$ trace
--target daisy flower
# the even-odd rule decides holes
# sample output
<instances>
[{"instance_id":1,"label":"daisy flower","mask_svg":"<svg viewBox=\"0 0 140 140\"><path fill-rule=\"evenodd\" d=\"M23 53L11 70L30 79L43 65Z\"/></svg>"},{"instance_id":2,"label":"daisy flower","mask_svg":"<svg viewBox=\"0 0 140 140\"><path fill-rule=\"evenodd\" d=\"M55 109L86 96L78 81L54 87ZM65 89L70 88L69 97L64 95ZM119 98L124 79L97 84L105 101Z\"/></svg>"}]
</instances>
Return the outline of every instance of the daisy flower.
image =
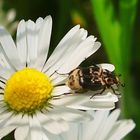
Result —
<instances>
[{"instance_id":1,"label":"daisy flower","mask_svg":"<svg viewBox=\"0 0 140 140\"><path fill-rule=\"evenodd\" d=\"M120 114L120 110L118 109L117 109L110 113L108 112L110 111L89 111L88 113L92 115L94 118L92 121L80 123L75 124L71 124L71 126L68 132L65 132L61 134L58 136L52 135L54 136L50 135L48 136L51 137L51 140L120 140L126 136L129 132L133 130L135 126L135 123L130 119L118 120Z\"/></svg>"},{"instance_id":2,"label":"daisy flower","mask_svg":"<svg viewBox=\"0 0 140 140\"><path fill-rule=\"evenodd\" d=\"M49 132L55 134L68 130L68 125L67 121L79 121L91 119L91 116L85 112L78 110L80 106L84 108L85 103L90 100L89 96L76 94L72 95L66 95L63 93L69 93L72 91L63 83L65 83L67 76L63 76L57 73L56 70L60 73L67 73L78 66L81 62L98 50L100 46L100 42L96 42L96 38L92 36L87 37L87 31L83 29L78 25L72 28L64 37L57 46L49 58L48 55L52 26L52 20L50 16L48 16L44 19L39 17L35 22L29 20L26 22L22 19L18 25L16 38L16 42L15 44L11 36L4 28L0 26L0 95L0 139L7 135L9 133L15 130L14 135L17 140L29 139L32 140L47 140L48 138L45 132ZM114 101L109 99L113 97L102 97L105 102L113 103L108 107L112 108ZM101 107L103 106L98 103L102 102L102 98L99 100L95 98L96 101L94 105ZM86 108L92 108L87 106Z\"/></svg>"}]
</instances>

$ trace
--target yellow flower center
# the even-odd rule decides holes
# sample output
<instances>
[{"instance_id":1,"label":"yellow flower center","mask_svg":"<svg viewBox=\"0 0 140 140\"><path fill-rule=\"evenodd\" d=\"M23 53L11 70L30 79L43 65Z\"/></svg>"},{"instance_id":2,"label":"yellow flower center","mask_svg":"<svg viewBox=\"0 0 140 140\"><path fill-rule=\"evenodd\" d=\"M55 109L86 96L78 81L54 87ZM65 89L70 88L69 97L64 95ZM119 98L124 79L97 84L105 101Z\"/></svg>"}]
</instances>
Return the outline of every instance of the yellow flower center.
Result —
<instances>
[{"instance_id":1,"label":"yellow flower center","mask_svg":"<svg viewBox=\"0 0 140 140\"><path fill-rule=\"evenodd\" d=\"M51 92L53 88L52 84L51 84L49 79L45 74L38 71L34 69L29 68L25 68L23 69L18 71L13 74L7 81L4 91L4 99L10 108L11 109L16 111L17 112L31 113L38 109L41 109L45 106L43 105L48 105L48 101L51 97Z\"/></svg>"}]
</instances>

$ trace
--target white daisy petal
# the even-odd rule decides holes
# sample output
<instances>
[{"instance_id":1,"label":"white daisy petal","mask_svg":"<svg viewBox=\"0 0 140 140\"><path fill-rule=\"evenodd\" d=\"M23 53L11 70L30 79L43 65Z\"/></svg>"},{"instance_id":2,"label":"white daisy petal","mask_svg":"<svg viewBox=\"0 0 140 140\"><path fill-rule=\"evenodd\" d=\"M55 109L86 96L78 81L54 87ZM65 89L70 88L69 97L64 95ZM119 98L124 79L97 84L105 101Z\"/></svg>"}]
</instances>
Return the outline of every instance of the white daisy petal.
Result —
<instances>
[{"instance_id":1,"label":"white daisy petal","mask_svg":"<svg viewBox=\"0 0 140 140\"><path fill-rule=\"evenodd\" d=\"M0 94L0 100L1 102L4 98L4 96Z\"/></svg>"},{"instance_id":2,"label":"white daisy petal","mask_svg":"<svg viewBox=\"0 0 140 140\"><path fill-rule=\"evenodd\" d=\"M135 128L135 123L131 120L122 120L120 121L114 125L114 127L106 140L120 140L131 131Z\"/></svg>"},{"instance_id":3,"label":"white daisy petal","mask_svg":"<svg viewBox=\"0 0 140 140\"><path fill-rule=\"evenodd\" d=\"M30 129L31 140L42 140L42 133L40 124L38 120L35 115L33 117L29 117L29 121Z\"/></svg>"},{"instance_id":4,"label":"white daisy petal","mask_svg":"<svg viewBox=\"0 0 140 140\"><path fill-rule=\"evenodd\" d=\"M93 101L97 101L102 102L102 101L111 102L117 102L118 101L118 97L109 91L107 90L104 92L107 94L101 95L97 95L90 99Z\"/></svg>"},{"instance_id":5,"label":"white daisy petal","mask_svg":"<svg viewBox=\"0 0 140 140\"><path fill-rule=\"evenodd\" d=\"M71 89L67 86L63 85L65 86L59 86L55 87L53 91L52 92L53 97L54 96L63 95L65 93L70 93L71 91Z\"/></svg>"},{"instance_id":6,"label":"white daisy petal","mask_svg":"<svg viewBox=\"0 0 140 140\"><path fill-rule=\"evenodd\" d=\"M26 138L26 140L31 140L31 137L30 132Z\"/></svg>"},{"instance_id":7,"label":"white daisy petal","mask_svg":"<svg viewBox=\"0 0 140 140\"><path fill-rule=\"evenodd\" d=\"M64 133L60 134L60 137L63 137L64 140L77 140L78 137L79 139L81 132L79 135L79 130L78 129L79 127L76 122L75 124L70 123L73 125L70 125L70 129L69 129L68 133Z\"/></svg>"},{"instance_id":8,"label":"white daisy petal","mask_svg":"<svg viewBox=\"0 0 140 140\"><path fill-rule=\"evenodd\" d=\"M38 33L39 35L39 33L44 21L43 18L39 17L36 21L36 30Z\"/></svg>"},{"instance_id":9,"label":"white daisy petal","mask_svg":"<svg viewBox=\"0 0 140 140\"><path fill-rule=\"evenodd\" d=\"M9 69L14 72L15 70L14 66L12 64L8 58L7 57L0 43L0 60L1 68L4 68Z\"/></svg>"},{"instance_id":10,"label":"white daisy petal","mask_svg":"<svg viewBox=\"0 0 140 140\"><path fill-rule=\"evenodd\" d=\"M107 120L103 122L105 123L101 125L105 126L100 129L102 133L102 134L101 136L98 132L98 140L102 140L106 138L107 134L109 134L113 127L113 126L117 120L120 114L120 110L118 109L117 109L114 111L109 115Z\"/></svg>"},{"instance_id":11,"label":"white daisy petal","mask_svg":"<svg viewBox=\"0 0 140 140\"><path fill-rule=\"evenodd\" d=\"M54 51L55 54L58 50L59 52L59 48L60 50L62 46L64 47L63 43L64 45L67 41L68 43L68 39L69 41L78 30L79 30L80 26L81 25L77 25L75 26L69 31L68 32L63 38L62 38L57 47ZM55 55L54 53L53 55ZM58 46L59 46L59 47L58 48Z\"/></svg>"},{"instance_id":12,"label":"white daisy petal","mask_svg":"<svg viewBox=\"0 0 140 140\"><path fill-rule=\"evenodd\" d=\"M29 116L28 115L24 115L21 119L21 121L19 125L18 126L20 127L16 128L14 135L15 139L16 140L26 140L24 139L29 140L31 140L30 137L29 120Z\"/></svg>"},{"instance_id":13,"label":"white daisy petal","mask_svg":"<svg viewBox=\"0 0 140 140\"><path fill-rule=\"evenodd\" d=\"M65 44L65 49L68 49L63 51L67 51L65 53L61 52L63 53L58 57L61 57L57 60L59 60L55 66L52 66L47 72L48 76L49 75L56 71L56 69L58 73L62 73L63 74L68 73L75 68L84 60L89 56L92 55L88 53L94 53L93 49L91 49L95 47L91 47L94 45L96 39L92 36L91 38L91 36L84 40L84 41L80 39L84 36L86 35L82 34L81 35L81 31L83 34L83 30L82 32L80 28L79 31L77 31L73 37L73 38L68 41L70 41L69 44L67 42L67 48ZM72 39L74 39L74 43L73 41ZM68 69L66 72L66 68ZM72 66L71 67L71 68L68 67ZM96 51L96 46L95 49ZM62 70L64 69L65 71ZM73 51L74 50L76 51ZM51 56L50 57L51 59ZM72 61L73 60L75 61Z\"/></svg>"},{"instance_id":14,"label":"white daisy petal","mask_svg":"<svg viewBox=\"0 0 140 140\"><path fill-rule=\"evenodd\" d=\"M44 131L43 140L64 140L61 138L57 136L60 134L55 135L48 132L49 131Z\"/></svg>"},{"instance_id":15,"label":"white daisy petal","mask_svg":"<svg viewBox=\"0 0 140 140\"><path fill-rule=\"evenodd\" d=\"M66 121L62 119L60 119L56 121L60 124L62 125L60 125L61 129L62 132L67 131L68 131L69 127L68 123L66 123Z\"/></svg>"},{"instance_id":16,"label":"white daisy petal","mask_svg":"<svg viewBox=\"0 0 140 140\"><path fill-rule=\"evenodd\" d=\"M94 114L93 118L94 116L94 120L93 121L86 124L86 123L83 124L85 128L85 135L83 136L84 138L85 139L88 135L89 139L89 140L93 140L95 136L96 139L96 135L100 133L101 131L100 132L100 127L102 127L102 122L103 124L106 119L109 113L108 111L98 111Z\"/></svg>"},{"instance_id":17,"label":"white daisy petal","mask_svg":"<svg viewBox=\"0 0 140 140\"><path fill-rule=\"evenodd\" d=\"M22 66L25 67L26 66L27 56L27 45L26 30L26 24L24 20L21 20L18 25L17 31L17 35L16 40L17 49L20 59Z\"/></svg>"},{"instance_id":18,"label":"white daisy petal","mask_svg":"<svg viewBox=\"0 0 140 140\"><path fill-rule=\"evenodd\" d=\"M0 43L1 43L0 47L2 47L2 49L3 49L5 53L4 55L7 57L8 57L9 60L12 65L17 69L21 69L21 63L19 63L19 56L17 52L17 49L13 40L10 34L2 27L0 27Z\"/></svg>"},{"instance_id":19,"label":"white daisy petal","mask_svg":"<svg viewBox=\"0 0 140 140\"><path fill-rule=\"evenodd\" d=\"M43 127L48 131L54 134L59 134L61 132L69 130L67 129L69 128L67 123L62 119L61 120L61 115L59 118L59 116L55 118L53 114L53 118L52 115L52 113L45 112L47 113L45 114L46 113L42 114L44 113L38 113L37 116L42 126ZM55 124L56 127L54 127Z\"/></svg>"},{"instance_id":20,"label":"white daisy petal","mask_svg":"<svg viewBox=\"0 0 140 140\"><path fill-rule=\"evenodd\" d=\"M92 118L92 117L84 112L75 110L68 108L67 109L67 113L64 113L63 119L67 121L75 122L79 121L77 122L88 121L94 118Z\"/></svg>"},{"instance_id":21,"label":"white daisy petal","mask_svg":"<svg viewBox=\"0 0 140 140\"><path fill-rule=\"evenodd\" d=\"M64 140L71 140L69 139L78 140L115 140L120 140L127 134L134 129L135 125L135 123L131 120L122 120L117 122L117 120L120 114L120 112L119 110L115 110L109 114L109 111L89 111L87 112L95 118L92 120L93 121L74 124L72 124L71 122L69 131L62 133L61 136Z\"/></svg>"},{"instance_id":22,"label":"white daisy petal","mask_svg":"<svg viewBox=\"0 0 140 140\"><path fill-rule=\"evenodd\" d=\"M17 128L16 129L14 134L15 140L25 140L29 134L29 126L25 125L22 126Z\"/></svg>"},{"instance_id":23,"label":"white daisy petal","mask_svg":"<svg viewBox=\"0 0 140 140\"><path fill-rule=\"evenodd\" d=\"M68 106L72 108L84 109L85 107L85 110L91 110L89 109L93 110L98 109L100 110L105 109L109 110L107 109L113 109L115 106L114 102L118 101L118 98L114 95L110 93L100 96L95 96L91 99L89 98L93 95L92 94L88 95L87 93L80 94L76 93L74 94L66 95L66 98L65 96L60 98L59 100L53 100L52 99L51 104L59 106L61 105L66 106Z\"/></svg>"},{"instance_id":24,"label":"white daisy petal","mask_svg":"<svg viewBox=\"0 0 140 140\"><path fill-rule=\"evenodd\" d=\"M92 110L97 110L97 108L91 107L93 108L89 107L80 105L70 105L69 108L71 108L81 110L87 110L85 111ZM99 108L99 110L100 110L100 109Z\"/></svg>"},{"instance_id":25,"label":"white daisy petal","mask_svg":"<svg viewBox=\"0 0 140 140\"><path fill-rule=\"evenodd\" d=\"M5 68L9 67L9 63L8 63L3 54L4 53L2 49L2 47L0 47L0 60L1 68Z\"/></svg>"},{"instance_id":26,"label":"white daisy petal","mask_svg":"<svg viewBox=\"0 0 140 140\"><path fill-rule=\"evenodd\" d=\"M64 45L68 45L67 44L79 29L80 27L81 26L76 26L72 28L64 37L57 46L53 52L51 56L46 63L44 67L43 72L45 71L51 66L59 59L57 58L60 58L64 53L63 52L68 48Z\"/></svg>"},{"instance_id":27,"label":"white daisy petal","mask_svg":"<svg viewBox=\"0 0 140 140\"><path fill-rule=\"evenodd\" d=\"M42 126L43 127L48 131L51 133L56 134L62 133L61 132L60 125L57 123L58 122L50 118L47 117L49 116L44 115L44 114L39 112L38 114L37 112L37 117L40 122Z\"/></svg>"},{"instance_id":28,"label":"white daisy petal","mask_svg":"<svg viewBox=\"0 0 140 140\"><path fill-rule=\"evenodd\" d=\"M5 107L3 111L3 108L1 113L0 111L1 115L0 113L0 120L6 119L5 120L7 119L8 121L9 119L12 115L12 112L9 112L5 111ZM2 125L4 125L0 123L0 127Z\"/></svg>"},{"instance_id":29,"label":"white daisy petal","mask_svg":"<svg viewBox=\"0 0 140 140\"><path fill-rule=\"evenodd\" d=\"M35 67L39 70L41 71L44 65L47 58L49 48L51 35L52 25L52 20L51 16L48 16L45 18L39 33L38 44L39 45L38 48L38 58L35 63Z\"/></svg>"},{"instance_id":30,"label":"white daisy petal","mask_svg":"<svg viewBox=\"0 0 140 140\"><path fill-rule=\"evenodd\" d=\"M50 101L51 104L57 106L65 106L78 105L86 102L89 101L90 97L88 96L87 96L80 94L72 94L68 95L68 93L66 96L62 96L59 100L54 100Z\"/></svg>"},{"instance_id":31,"label":"white daisy petal","mask_svg":"<svg viewBox=\"0 0 140 140\"><path fill-rule=\"evenodd\" d=\"M56 70L65 62L68 57L68 54L71 54L76 47L77 46L80 44L83 39L83 35L85 38L85 32L82 31L84 30L79 29L79 26L76 26L70 30L67 34L61 42L60 40L60 42L46 63L44 67L43 72L44 72L49 69L50 70L46 73L50 75L51 74ZM68 39L65 40L65 38L66 38ZM63 41L64 40L66 41Z\"/></svg>"},{"instance_id":32,"label":"white daisy petal","mask_svg":"<svg viewBox=\"0 0 140 140\"><path fill-rule=\"evenodd\" d=\"M87 102L82 104L82 106L89 108L91 108L91 110L110 110L114 108L115 107L115 103L113 102L104 101L98 102L100 101L93 101L95 102L91 101L89 101ZM89 109L88 108L88 110L89 110Z\"/></svg>"},{"instance_id":33,"label":"white daisy petal","mask_svg":"<svg viewBox=\"0 0 140 140\"><path fill-rule=\"evenodd\" d=\"M22 116L21 114L14 115L14 113L6 123L4 126L4 127L11 126L19 126L21 124Z\"/></svg>"},{"instance_id":34,"label":"white daisy petal","mask_svg":"<svg viewBox=\"0 0 140 140\"><path fill-rule=\"evenodd\" d=\"M49 113L51 114L53 119L57 120L57 118L56 114L60 114L57 116L61 115L59 116L66 121L75 121L73 122L78 121L80 121L93 119L91 116L86 113L82 111L76 110L74 110L70 108L62 107L63 106L59 107L56 107L56 109L54 109Z\"/></svg>"},{"instance_id":35,"label":"white daisy petal","mask_svg":"<svg viewBox=\"0 0 140 140\"><path fill-rule=\"evenodd\" d=\"M33 21L29 20L26 22L27 37L27 47L28 51L27 49L28 52L27 63L29 67L32 67L34 64L37 57L37 40L38 42L37 38L37 34L35 26L35 23Z\"/></svg>"},{"instance_id":36,"label":"white daisy petal","mask_svg":"<svg viewBox=\"0 0 140 140\"><path fill-rule=\"evenodd\" d=\"M4 107L6 106L2 104L4 103L0 103L0 109L1 107L0 112L0 120L7 119L3 117L2 118L3 114L6 114L5 113L7 109L7 107ZM7 117L8 116L6 116L6 117ZM4 115L4 116L5 116L5 115Z\"/></svg>"},{"instance_id":37,"label":"white daisy petal","mask_svg":"<svg viewBox=\"0 0 140 140\"><path fill-rule=\"evenodd\" d=\"M112 72L115 70L115 66L111 64L103 63L102 64L98 64L96 65L102 68L108 70Z\"/></svg>"},{"instance_id":38,"label":"white daisy petal","mask_svg":"<svg viewBox=\"0 0 140 140\"><path fill-rule=\"evenodd\" d=\"M48 131L53 134L60 134L61 132L60 126L58 122L57 124L57 121L51 120L50 118L50 121L46 124L48 125L44 125L44 128Z\"/></svg>"},{"instance_id":39,"label":"white daisy petal","mask_svg":"<svg viewBox=\"0 0 140 140\"><path fill-rule=\"evenodd\" d=\"M54 79L50 78L54 86L60 85L61 84L65 84L67 77L65 76L59 76Z\"/></svg>"},{"instance_id":40,"label":"white daisy petal","mask_svg":"<svg viewBox=\"0 0 140 140\"><path fill-rule=\"evenodd\" d=\"M98 132L106 131L105 134L103 134L101 135L100 133L96 133L94 136L95 139L101 140L105 139L105 136L104 135L106 134L107 136L108 132L110 132L108 128L112 127L114 125L110 123L113 123L111 122L116 123L113 121L116 121L118 117L118 115L121 113L119 112L112 112L116 114L112 114L112 116L108 115L110 116L106 115L108 116L104 117L101 123L101 125L98 125Z\"/></svg>"},{"instance_id":41,"label":"white daisy petal","mask_svg":"<svg viewBox=\"0 0 140 140\"><path fill-rule=\"evenodd\" d=\"M51 75L50 76L50 80L53 81L59 78L67 78L68 76L68 74L63 74L59 73L56 71ZM47 75L47 74L46 73L46 75Z\"/></svg>"},{"instance_id":42,"label":"white daisy petal","mask_svg":"<svg viewBox=\"0 0 140 140\"><path fill-rule=\"evenodd\" d=\"M11 132L17 127L15 126L10 126L0 129L0 139L4 137Z\"/></svg>"},{"instance_id":43,"label":"white daisy petal","mask_svg":"<svg viewBox=\"0 0 140 140\"><path fill-rule=\"evenodd\" d=\"M2 67L0 64L1 69L0 70L0 77L2 77L2 78L7 80L7 78L8 80L10 76L11 76L13 72L11 69L3 68Z\"/></svg>"},{"instance_id":44,"label":"white daisy petal","mask_svg":"<svg viewBox=\"0 0 140 140\"><path fill-rule=\"evenodd\" d=\"M62 134L59 134L55 135L50 133L46 131L45 133L44 131L44 135L43 139L45 136L45 139L42 140L66 140L60 135ZM48 137L46 138L46 134Z\"/></svg>"},{"instance_id":45,"label":"white daisy petal","mask_svg":"<svg viewBox=\"0 0 140 140\"><path fill-rule=\"evenodd\" d=\"M0 138L2 138L14 130L17 126L21 117L22 116L18 115L14 117L9 117L8 115L8 118L7 118L3 121L0 123L0 129L1 127L0 132Z\"/></svg>"},{"instance_id":46,"label":"white daisy petal","mask_svg":"<svg viewBox=\"0 0 140 140\"><path fill-rule=\"evenodd\" d=\"M3 78L0 78L0 94L3 94L4 92L5 84L5 80L3 81ZM2 80L3 82L1 82Z\"/></svg>"},{"instance_id":47,"label":"white daisy petal","mask_svg":"<svg viewBox=\"0 0 140 140\"><path fill-rule=\"evenodd\" d=\"M43 140L49 140L48 136L44 133L43 132L42 139ZM52 140L54 140L53 138Z\"/></svg>"},{"instance_id":48,"label":"white daisy petal","mask_svg":"<svg viewBox=\"0 0 140 140\"><path fill-rule=\"evenodd\" d=\"M83 61L92 54L99 49L100 45L100 43L98 42L95 43L95 38L93 36L89 36L86 40L81 43L75 50L68 58L66 62L66 63L63 64L58 71L58 73L68 73L75 68L79 66L82 61ZM72 61L73 60L75 61Z\"/></svg>"},{"instance_id":49,"label":"white daisy petal","mask_svg":"<svg viewBox=\"0 0 140 140\"><path fill-rule=\"evenodd\" d=\"M2 98L0 97L0 105L3 104L4 98ZM0 95L2 94L3 96L4 92L4 89L0 89ZM1 87L0 86L0 88L1 88Z\"/></svg>"}]
</instances>

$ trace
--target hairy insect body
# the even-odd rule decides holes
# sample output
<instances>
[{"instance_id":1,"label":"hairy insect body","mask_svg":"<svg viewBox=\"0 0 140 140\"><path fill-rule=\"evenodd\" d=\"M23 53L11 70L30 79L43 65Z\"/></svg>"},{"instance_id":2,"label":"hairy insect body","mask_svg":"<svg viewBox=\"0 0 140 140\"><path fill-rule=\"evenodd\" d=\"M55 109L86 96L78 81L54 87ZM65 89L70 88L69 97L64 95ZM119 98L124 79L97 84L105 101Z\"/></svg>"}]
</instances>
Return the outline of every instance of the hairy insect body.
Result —
<instances>
[{"instance_id":1,"label":"hairy insect body","mask_svg":"<svg viewBox=\"0 0 140 140\"><path fill-rule=\"evenodd\" d=\"M92 91L100 90L102 89L101 93L106 89L111 88L115 94L115 91L113 85L119 86L120 82L117 76L112 73L112 72L106 69L104 69L95 65L96 66L92 66L84 68L77 68L70 72L69 75L68 79L67 84L71 89L76 91L87 90L94 90Z\"/></svg>"},{"instance_id":2,"label":"hairy insect body","mask_svg":"<svg viewBox=\"0 0 140 140\"><path fill-rule=\"evenodd\" d=\"M78 69L73 70L69 75L67 83L66 84L73 90L77 90L75 91L83 89L82 84L81 86L82 78L81 80L82 75L83 75L81 70L77 68Z\"/></svg>"}]
</instances>

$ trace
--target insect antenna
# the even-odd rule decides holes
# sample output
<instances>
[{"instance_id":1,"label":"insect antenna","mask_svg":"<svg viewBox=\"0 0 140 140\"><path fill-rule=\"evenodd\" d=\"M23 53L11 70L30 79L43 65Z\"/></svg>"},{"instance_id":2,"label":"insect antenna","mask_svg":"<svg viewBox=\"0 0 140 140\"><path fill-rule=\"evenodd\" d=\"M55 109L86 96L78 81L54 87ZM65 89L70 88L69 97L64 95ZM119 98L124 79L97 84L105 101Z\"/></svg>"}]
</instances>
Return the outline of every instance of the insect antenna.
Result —
<instances>
[{"instance_id":1,"label":"insect antenna","mask_svg":"<svg viewBox=\"0 0 140 140\"><path fill-rule=\"evenodd\" d=\"M122 85L120 86L125 87L125 83L123 83L120 81L119 80L119 85L117 86ZM120 77L123 75L120 74L116 76Z\"/></svg>"},{"instance_id":2,"label":"insect antenna","mask_svg":"<svg viewBox=\"0 0 140 140\"><path fill-rule=\"evenodd\" d=\"M125 84L124 83L120 83L121 86L124 87L125 87Z\"/></svg>"},{"instance_id":3,"label":"insect antenna","mask_svg":"<svg viewBox=\"0 0 140 140\"><path fill-rule=\"evenodd\" d=\"M59 73L56 69L54 73L56 73L60 75L69 75L69 73Z\"/></svg>"}]
</instances>

